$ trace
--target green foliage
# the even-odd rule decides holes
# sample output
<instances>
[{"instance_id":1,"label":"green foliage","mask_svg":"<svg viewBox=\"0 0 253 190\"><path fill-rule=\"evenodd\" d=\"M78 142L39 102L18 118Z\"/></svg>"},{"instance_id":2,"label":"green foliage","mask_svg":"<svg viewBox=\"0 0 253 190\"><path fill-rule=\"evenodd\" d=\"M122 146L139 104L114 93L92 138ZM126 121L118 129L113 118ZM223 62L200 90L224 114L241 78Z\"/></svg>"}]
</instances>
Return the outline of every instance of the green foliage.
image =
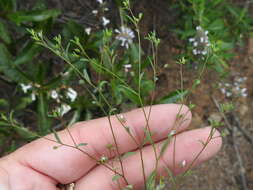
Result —
<instances>
[{"instance_id":1,"label":"green foliage","mask_svg":"<svg viewBox=\"0 0 253 190\"><path fill-rule=\"evenodd\" d=\"M227 62L236 54L232 51L237 45L242 45L244 40L252 29L252 18L249 17L247 5L241 8L236 6L228 0L215 0L211 1L205 0L184 0L179 3L174 3L172 7L173 12L177 13L178 21L175 25L170 27L170 29L177 33L180 39L185 41L183 49L185 49L185 53L182 56L186 57L190 62L195 63L199 65L207 63L208 67L212 68L222 75L226 73L228 67ZM195 38L200 34L196 30L197 25L198 26L202 27L204 31L208 31L210 46L206 57L193 55L193 51L196 47L192 44L188 42L190 38Z\"/></svg>"},{"instance_id":2,"label":"green foliage","mask_svg":"<svg viewBox=\"0 0 253 190\"><path fill-rule=\"evenodd\" d=\"M46 70L48 64L49 64L48 60L44 60L43 67L41 61L37 58L44 53L41 47L37 45L29 38L29 34L26 31L26 27L32 27L50 32L52 27L49 23L61 13L56 9L48 10L42 7L31 10L18 10L17 2L14 0L2 0L0 3L0 34L1 32L0 41L0 75L6 85L9 85L12 89L17 88L12 94L13 98L13 102L7 104L5 99L1 99L1 104L0 108L2 114L9 115L11 109L14 111L12 117L22 117L31 106L36 106L38 111L37 118L37 123L38 129L32 129L42 135L46 134L50 131L51 125L48 116L49 109L48 107L49 103L47 95L47 91L50 86L50 82L57 82L54 80L48 82L48 70ZM13 122L9 125L6 120L0 124L1 129L0 134L1 138L5 138L1 135L8 133L8 139L29 140L36 138L27 126ZM20 90L23 84L29 86L25 93ZM46 89L43 89L44 85ZM35 101L36 98L39 101Z\"/></svg>"},{"instance_id":3,"label":"green foliage","mask_svg":"<svg viewBox=\"0 0 253 190\"><path fill-rule=\"evenodd\" d=\"M158 101L157 103L161 104L165 104L176 103L183 100L183 98L190 92L186 90L178 90L173 92L172 92L168 94L169 95L163 97L159 100Z\"/></svg>"},{"instance_id":4,"label":"green foliage","mask_svg":"<svg viewBox=\"0 0 253 190\"><path fill-rule=\"evenodd\" d=\"M60 13L60 11L56 10L34 10L32 11L17 11L13 13L8 14L8 16L7 16L10 20L18 25L25 22L41 22L47 20L51 18L53 18L57 17Z\"/></svg>"}]
</instances>

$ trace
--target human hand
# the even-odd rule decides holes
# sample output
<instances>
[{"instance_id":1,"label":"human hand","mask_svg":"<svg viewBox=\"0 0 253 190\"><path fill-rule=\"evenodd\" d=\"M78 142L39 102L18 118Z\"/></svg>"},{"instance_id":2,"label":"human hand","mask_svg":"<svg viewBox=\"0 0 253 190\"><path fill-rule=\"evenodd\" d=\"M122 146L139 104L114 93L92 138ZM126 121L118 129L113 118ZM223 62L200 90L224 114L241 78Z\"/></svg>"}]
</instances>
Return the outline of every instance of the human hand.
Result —
<instances>
[{"instance_id":1,"label":"human hand","mask_svg":"<svg viewBox=\"0 0 253 190\"><path fill-rule=\"evenodd\" d=\"M22 147L13 153L0 159L0 190L58 190L57 184L67 184L75 182L75 190L82 190L86 189L99 190L108 190L119 189L118 183L112 182L113 172L76 149L64 146L54 150L53 147L59 145L55 142L41 138ZM152 106L149 124L156 146L160 146L166 138L172 129L177 118L179 109L181 114L185 114L184 121L180 125L175 128L177 132L175 150L175 163L173 160L173 143L170 144L164 153L159 163L158 170L162 173L165 166L170 168L175 175L184 172L204 146L200 141L205 142L210 134L211 128L205 128L185 131L190 123L191 118L191 114L187 107L173 104ZM101 118L89 121L76 123L69 129L76 143L87 143L88 145L80 148L86 152L99 160L102 155L112 159L114 155L110 155L106 146L114 143L108 120L108 118ZM143 187L143 179L141 162L139 152L124 159L123 162L124 174L129 183L133 185L135 190ZM138 109L123 114L127 125L135 138L139 142L143 141L146 122L142 109ZM137 146L115 116L111 116L111 121L116 138L119 151L121 154L127 152L137 150ZM214 137L200 155L193 165L195 166L209 159L217 153L221 146L222 142L219 133L215 130ZM145 171L147 176L152 172L155 166L155 160L154 152L150 144L143 148ZM57 133L63 143L73 145L73 141L66 129ZM55 140L54 134L45 137L50 139ZM186 164L185 168L181 166L183 160ZM144 112L148 113L149 107L146 107ZM123 180L120 180L122 187L125 185ZM115 160L115 167L120 166Z\"/></svg>"}]
</instances>

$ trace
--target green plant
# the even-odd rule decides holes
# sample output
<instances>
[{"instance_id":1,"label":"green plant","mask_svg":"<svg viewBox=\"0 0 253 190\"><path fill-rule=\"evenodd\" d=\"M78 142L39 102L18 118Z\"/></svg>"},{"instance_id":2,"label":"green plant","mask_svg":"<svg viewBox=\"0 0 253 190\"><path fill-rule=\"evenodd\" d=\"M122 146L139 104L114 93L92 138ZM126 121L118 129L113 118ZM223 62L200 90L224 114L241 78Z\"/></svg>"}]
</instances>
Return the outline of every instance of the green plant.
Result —
<instances>
[{"instance_id":1,"label":"green plant","mask_svg":"<svg viewBox=\"0 0 253 190\"><path fill-rule=\"evenodd\" d=\"M113 147L117 155L115 159L119 161L120 165L120 170L115 169L108 161L106 155L97 160L80 147L90 145L86 143L77 144L73 138L73 145L69 145L62 142L57 133L54 131L55 140L47 139L59 143L56 149L62 146L70 147L80 151L115 173L111 181L117 181L121 178L128 185L122 189L133 189L133 187L128 181L124 173L122 160L127 156L132 156L132 151L122 155L118 151L117 140L111 122L112 115L115 115L118 120L138 149L142 166L145 189L149 190L158 189L163 189L165 186L163 178L159 178L159 183L157 186L158 165L161 158L169 143L176 144L176 140L177 126L184 122L185 114L181 113L182 105L177 115L177 120L173 129L162 146L160 151L155 145L149 124L150 115L152 107L151 106L147 114L144 110L144 105L153 105L155 102L153 94L156 86L157 55L157 51L160 41L155 32L150 33L144 38L150 42L152 51L151 55L145 55L142 49L142 41L139 24L142 18L142 14L135 15L132 11L129 1L124 1L120 12L123 24L119 30L114 35L112 30L107 28L93 35L89 35L89 39L83 39L77 36L65 44L61 35L55 36L52 40L45 36L42 31L28 30L36 44L40 45L51 51L65 62L73 73L77 75L85 93L92 100L93 106L101 110L103 114L107 116L113 138L113 145L107 145L109 150ZM138 143L128 126L125 125L125 117L119 114L130 101L131 106L142 108L146 123L144 130L145 134L143 142ZM170 103L178 101L184 102L188 100L184 97L199 85L204 70L201 70L191 89L185 90L182 81L180 90L162 99L156 103ZM146 178L144 161L142 149L147 143L151 144L153 149L156 161L154 170L150 177ZM178 181L188 173L201 153L212 139L216 126L215 124L206 142L202 142L203 148L193 161L189 166L184 174L178 177L174 176L167 167L169 179L173 181L173 188L178 189ZM188 59L182 58L178 62L180 68L181 79L183 78L182 67L187 64ZM133 43L134 33L127 25L126 21L134 26L137 39L137 43ZM152 80L149 80L147 74L148 68L152 70ZM51 116L56 117L60 117L63 115L55 113ZM94 44L90 47L90 39ZM72 137L71 132L67 129L68 133ZM175 161L175 148L173 158ZM183 168L187 163L183 162ZM195 107L191 104L191 108Z\"/></svg>"},{"instance_id":2,"label":"green plant","mask_svg":"<svg viewBox=\"0 0 253 190\"><path fill-rule=\"evenodd\" d=\"M223 75L228 72L228 62L236 53L232 50L239 45L242 45L252 29L252 18L249 17L248 12L248 3L243 7L238 7L228 0L216 0L212 1L206 0L183 0L172 5L173 12L176 12L179 19L175 26L170 27L170 30L172 30L178 34L179 38L185 42L181 48L185 50L180 56L187 57L194 67L199 67L203 66L203 57L210 55L207 66L216 70L219 74Z\"/></svg>"},{"instance_id":3,"label":"green plant","mask_svg":"<svg viewBox=\"0 0 253 190\"><path fill-rule=\"evenodd\" d=\"M178 22L170 28L177 33L180 39L186 43L180 44L181 54L176 58L180 76L180 88L171 92L166 96L155 99L154 93L157 87L158 48L161 41L154 30L146 36L142 37L140 23L144 14L135 14L132 10L130 1L117 1L122 25L115 30L106 26L111 22L106 18L102 16L102 27L94 31L81 25L72 20L60 25L60 34L52 37L52 29L60 12L54 9L50 10L40 6L31 11L17 10L15 0L10 1L6 0L0 3L0 7L5 13L0 15L0 47L0 72L1 81L15 90L16 99L13 103L6 98L0 98L0 108L2 112L0 120L0 138L4 141L7 135L16 137L13 141L22 139L28 141L41 137L50 132L54 133L55 139L46 139L58 143L55 149L65 146L73 148L85 153L82 148L90 145L86 143L77 144L73 139L73 145L63 144L56 131L66 127L70 135L69 127L74 123L80 120L87 120L102 116L107 116L114 142L114 145L106 145L109 151L116 151L116 159L122 164L122 159L131 156L133 151L122 155L118 152L117 141L111 123L111 116L115 115L122 126L137 146L142 165L145 190L165 189L165 180L170 180L173 189L178 189L183 178L189 174L194 163L212 139L214 132L222 123L210 120L212 130L206 142L202 142L203 148L192 163L188 163L187 171L180 176L174 176L170 170L165 168L169 178L158 178L157 168L159 161L167 147L171 143L176 146L177 125L185 121L185 115L181 113L182 106L177 116L177 120L173 129L168 135L160 150L155 146L149 126L150 113L154 104L177 103L188 104L191 111L195 106L190 100L191 92L201 85L206 69L212 68L222 75L226 74L227 62L233 55L232 49L249 33L251 21L247 15L247 8L239 9L224 0L207 1L193 0L174 2L172 7L178 14ZM140 107L146 120L144 142L138 143L125 123L125 118L120 113L135 107ZM147 143L151 143L156 160L156 166L152 174L147 179L145 172L142 149ZM108 162L108 157L101 156L96 162L106 167L115 173L112 180L116 182L121 178L128 184L124 189L134 189L128 182L121 165L120 171L114 169ZM197 62L197 71L190 87L185 89L183 75L183 67L191 68L193 62ZM35 123L25 121L27 116L26 112L35 114ZM150 43L151 53L147 54L142 45L144 40ZM224 104L222 108L224 112L231 110L233 104ZM147 114L144 110L144 105L151 105ZM6 152L14 151L15 147L11 146ZM200 46L194 51L196 41ZM182 161L182 168L187 164ZM29 39L30 34L33 40ZM174 149L174 159L176 150Z\"/></svg>"},{"instance_id":4,"label":"green plant","mask_svg":"<svg viewBox=\"0 0 253 190\"><path fill-rule=\"evenodd\" d=\"M27 27L41 29L43 28L45 32L51 32L52 27L55 19L60 13L60 11L55 9L46 9L44 5L37 3L32 10L22 10L16 0L4 0L0 2L0 54L0 81L2 86L6 86L1 91L2 96L0 109L2 114L6 115L10 115L11 112L12 117L19 118L19 121L22 120L22 125L26 125L30 121L27 121L27 116L32 106L36 106L38 111L37 113L32 113L37 119L36 125L38 126L37 132L42 135L48 133L51 123L47 115L47 102L44 92L39 88L44 84L49 84L50 82L46 79L49 69L50 64L48 60L43 62L40 59L44 51L29 38L29 34L26 30ZM17 142L20 141L27 140L27 136L29 136L29 132L27 128L21 134L16 130L7 124L1 123L1 146L8 146L7 142L11 143L14 151ZM25 92L21 92L22 87ZM26 117L26 121L22 119ZM19 130L23 130L22 126ZM9 151L7 147L5 151ZM13 94L10 96L7 94ZM33 128L31 125L29 128Z\"/></svg>"}]
</instances>

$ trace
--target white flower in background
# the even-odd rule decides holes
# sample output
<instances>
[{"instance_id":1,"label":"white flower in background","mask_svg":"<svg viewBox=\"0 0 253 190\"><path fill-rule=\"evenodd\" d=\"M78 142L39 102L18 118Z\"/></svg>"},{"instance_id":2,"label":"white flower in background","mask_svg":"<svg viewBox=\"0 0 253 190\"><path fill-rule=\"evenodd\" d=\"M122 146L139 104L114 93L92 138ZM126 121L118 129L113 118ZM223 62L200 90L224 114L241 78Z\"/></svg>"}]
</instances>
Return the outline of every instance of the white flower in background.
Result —
<instances>
[{"instance_id":1,"label":"white flower in background","mask_svg":"<svg viewBox=\"0 0 253 190\"><path fill-rule=\"evenodd\" d=\"M197 55L198 53L199 52L195 49L192 50L194 51L192 51L194 55Z\"/></svg>"},{"instance_id":2,"label":"white flower in background","mask_svg":"<svg viewBox=\"0 0 253 190\"><path fill-rule=\"evenodd\" d=\"M186 165L186 160L183 160L181 163L181 167L184 168Z\"/></svg>"},{"instance_id":3,"label":"white flower in background","mask_svg":"<svg viewBox=\"0 0 253 190\"><path fill-rule=\"evenodd\" d=\"M238 77L238 76L234 78L233 83L219 83L220 90L225 96L229 98L230 97L235 96L248 97L247 88L245 88L245 83L247 79L247 77Z\"/></svg>"},{"instance_id":4,"label":"white flower in background","mask_svg":"<svg viewBox=\"0 0 253 190\"><path fill-rule=\"evenodd\" d=\"M98 0L96 1L100 4L103 4L103 0Z\"/></svg>"},{"instance_id":5,"label":"white flower in background","mask_svg":"<svg viewBox=\"0 0 253 190\"><path fill-rule=\"evenodd\" d=\"M29 92L27 91L32 88L32 85L28 84L28 85L21 83L23 84L20 84L23 92L25 93Z\"/></svg>"},{"instance_id":6,"label":"white flower in background","mask_svg":"<svg viewBox=\"0 0 253 190\"><path fill-rule=\"evenodd\" d=\"M77 93L74 89L70 88L68 88L67 91L67 97L72 101L70 102L74 102L75 101L77 97Z\"/></svg>"},{"instance_id":7,"label":"white flower in background","mask_svg":"<svg viewBox=\"0 0 253 190\"><path fill-rule=\"evenodd\" d=\"M207 53L206 49L205 51L204 49L201 53L203 54L201 55L206 55Z\"/></svg>"},{"instance_id":8,"label":"white flower in background","mask_svg":"<svg viewBox=\"0 0 253 190\"><path fill-rule=\"evenodd\" d=\"M194 42L195 40L195 38L189 38L189 42Z\"/></svg>"},{"instance_id":9,"label":"white flower in background","mask_svg":"<svg viewBox=\"0 0 253 190\"><path fill-rule=\"evenodd\" d=\"M226 94L224 94L228 97L231 97L233 95L232 92L226 92Z\"/></svg>"},{"instance_id":10,"label":"white flower in background","mask_svg":"<svg viewBox=\"0 0 253 190\"><path fill-rule=\"evenodd\" d=\"M70 73L71 72L67 71L60 74L64 77L67 77Z\"/></svg>"},{"instance_id":11,"label":"white flower in background","mask_svg":"<svg viewBox=\"0 0 253 190\"><path fill-rule=\"evenodd\" d=\"M129 28L124 26L120 26L122 27L118 30L117 28L115 31L117 33L118 33L116 37L117 40L121 41L121 45L122 47L126 47L127 49L129 48L129 44L131 44L132 43L135 36L133 31Z\"/></svg>"},{"instance_id":12,"label":"white flower in background","mask_svg":"<svg viewBox=\"0 0 253 190\"><path fill-rule=\"evenodd\" d=\"M198 46L198 42L195 41L193 44L193 46L197 47Z\"/></svg>"},{"instance_id":13,"label":"white flower in background","mask_svg":"<svg viewBox=\"0 0 253 190\"><path fill-rule=\"evenodd\" d=\"M205 31L201 26L197 26L196 29L196 36L191 38L189 38L189 42L192 43L193 47L194 47L192 51L193 55L200 56L202 56L202 58L208 54L209 48L211 44L210 43L208 35L209 31Z\"/></svg>"},{"instance_id":14,"label":"white flower in background","mask_svg":"<svg viewBox=\"0 0 253 190\"><path fill-rule=\"evenodd\" d=\"M52 90L51 93L51 98L54 99L58 99L59 97L59 96L56 90Z\"/></svg>"},{"instance_id":15,"label":"white flower in background","mask_svg":"<svg viewBox=\"0 0 253 190\"><path fill-rule=\"evenodd\" d=\"M196 29L197 30L202 30L202 27L201 26L197 26Z\"/></svg>"},{"instance_id":16,"label":"white flower in background","mask_svg":"<svg viewBox=\"0 0 253 190\"><path fill-rule=\"evenodd\" d=\"M55 110L60 117L61 115L61 117L67 113L71 110L71 107L69 105L65 104L61 104L61 106L56 108L56 110Z\"/></svg>"},{"instance_id":17,"label":"white flower in background","mask_svg":"<svg viewBox=\"0 0 253 190\"><path fill-rule=\"evenodd\" d=\"M89 36L91 32L91 28L89 27L85 29L85 31Z\"/></svg>"},{"instance_id":18,"label":"white flower in background","mask_svg":"<svg viewBox=\"0 0 253 190\"><path fill-rule=\"evenodd\" d=\"M36 94L33 92L31 95L32 102L33 101L37 100L36 99Z\"/></svg>"},{"instance_id":19,"label":"white flower in background","mask_svg":"<svg viewBox=\"0 0 253 190\"><path fill-rule=\"evenodd\" d=\"M91 12L95 15L99 14L98 13L98 10L94 10Z\"/></svg>"},{"instance_id":20,"label":"white flower in background","mask_svg":"<svg viewBox=\"0 0 253 190\"><path fill-rule=\"evenodd\" d=\"M124 70L126 73L130 71L129 70L133 67L132 66L131 64L127 64L125 65L124 66Z\"/></svg>"},{"instance_id":21,"label":"white flower in background","mask_svg":"<svg viewBox=\"0 0 253 190\"><path fill-rule=\"evenodd\" d=\"M110 20L105 17L102 17L102 22L103 26L105 26L109 24L110 22Z\"/></svg>"}]
</instances>

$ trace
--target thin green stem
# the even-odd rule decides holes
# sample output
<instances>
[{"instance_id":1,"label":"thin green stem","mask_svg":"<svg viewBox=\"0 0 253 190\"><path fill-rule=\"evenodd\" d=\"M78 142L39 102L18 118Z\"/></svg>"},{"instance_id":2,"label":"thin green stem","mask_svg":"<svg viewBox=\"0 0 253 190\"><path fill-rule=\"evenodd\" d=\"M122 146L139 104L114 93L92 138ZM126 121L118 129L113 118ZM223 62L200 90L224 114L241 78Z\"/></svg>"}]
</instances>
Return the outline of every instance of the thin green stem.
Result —
<instances>
[{"instance_id":1,"label":"thin green stem","mask_svg":"<svg viewBox=\"0 0 253 190\"><path fill-rule=\"evenodd\" d=\"M81 152L87 156L91 159L95 161L97 163L104 166L105 167L114 173L115 173L123 178L126 184L129 184L124 175L118 172L113 168L112 168L104 163L100 162L100 160L99 160L95 157L91 155L87 152L83 150L77 146L73 146L68 144L58 142L58 141L50 139L51 138L44 137L40 137L43 138L49 141L54 142L60 145L61 146L69 147L77 150Z\"/></svg>"}]
</instances>

